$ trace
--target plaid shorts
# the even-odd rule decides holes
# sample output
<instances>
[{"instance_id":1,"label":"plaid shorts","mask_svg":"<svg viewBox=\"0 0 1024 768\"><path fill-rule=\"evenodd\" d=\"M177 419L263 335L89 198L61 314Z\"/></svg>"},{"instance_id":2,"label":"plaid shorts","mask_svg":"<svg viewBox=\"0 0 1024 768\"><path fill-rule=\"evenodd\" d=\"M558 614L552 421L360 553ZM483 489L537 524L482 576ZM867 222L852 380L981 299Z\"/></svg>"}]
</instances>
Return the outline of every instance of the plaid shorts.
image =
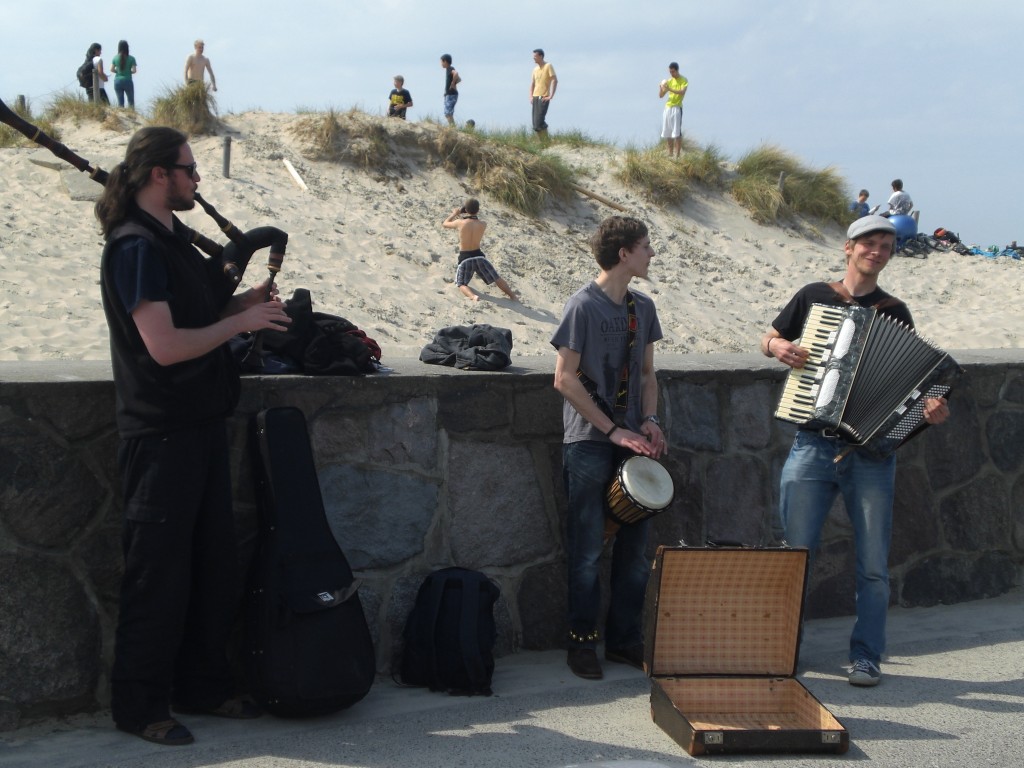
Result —
<instances>
[{"instance_id":1,"label":"plaid shorts","mask_svg":"<svg viewBox=\"0 0 1024 768\"><path fill-rule=\"evenodd\" d=\"M474 274L478 274L488 286L495 282L499 276L496 270L486 257L484 255L468 258L458 265L456 276L456 286L468 285Z\"/></svg>"}]
</instances>

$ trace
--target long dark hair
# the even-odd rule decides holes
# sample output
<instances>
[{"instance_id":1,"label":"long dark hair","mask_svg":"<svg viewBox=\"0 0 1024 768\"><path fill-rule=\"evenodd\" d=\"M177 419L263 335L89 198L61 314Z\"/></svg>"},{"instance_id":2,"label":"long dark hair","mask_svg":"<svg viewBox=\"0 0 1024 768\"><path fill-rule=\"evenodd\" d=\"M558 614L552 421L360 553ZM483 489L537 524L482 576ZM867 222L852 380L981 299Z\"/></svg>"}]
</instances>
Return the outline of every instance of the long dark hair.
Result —
<instances>
[{"instance_id":1,"label":"long dark hair","mask_svg":"<svg viewBox=\"0 0 1024 768\"><path fill-rule=\"evenodd\" d=\"M101 43L95 42L91 44L87 50L86 57L90 60L99 54L102 49Z\"/></svg>"},{"instance_id":2,"label":"long dark hair","mask_svg":"<svg viewBox=\"0 0 1024 768\"><path fill-rule=\"evenodd\" d=\"M119 74L124 75L128 67L129 45L125 39L118 42L118 55L113 63L115 71Z\"/></svg>"},{"instance_id":3,"label":"long dark hair","mask_svg":"<svg viewBox=\"0 0 1024 768\"><path fill-rule=\"evenodd\" d=\"M152 169L160 167L169 168L177 164L180 148L187 143L187 136L174 128L160 126L148 126L137 131L129 142L124 161L116 165L110 172L102 194L95 206L94 212L100 223L103 236L107 239L115 228L126 220L130 206L138 192L148 184Z\"/></svg>"}]
</instances>

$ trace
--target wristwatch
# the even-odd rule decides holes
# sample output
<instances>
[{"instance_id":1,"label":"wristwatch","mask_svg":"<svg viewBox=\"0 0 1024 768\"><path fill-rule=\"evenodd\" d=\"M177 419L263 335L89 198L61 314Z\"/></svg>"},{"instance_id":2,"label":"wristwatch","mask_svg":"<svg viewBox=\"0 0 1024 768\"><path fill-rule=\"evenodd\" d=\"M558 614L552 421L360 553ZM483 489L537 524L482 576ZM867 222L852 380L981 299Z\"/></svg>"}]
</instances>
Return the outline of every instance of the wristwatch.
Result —
<instances>
[{"instance_id":1,"label":"wristwatch","mask_svg":"<svg viewBox=\"0 0 1024 768\"><path fill-rule=\"evenodd\" d=\"M660 426L660 421L657 415L652 414L645 417L643 422L650 422Z\"/></svg>"}]
</instances>

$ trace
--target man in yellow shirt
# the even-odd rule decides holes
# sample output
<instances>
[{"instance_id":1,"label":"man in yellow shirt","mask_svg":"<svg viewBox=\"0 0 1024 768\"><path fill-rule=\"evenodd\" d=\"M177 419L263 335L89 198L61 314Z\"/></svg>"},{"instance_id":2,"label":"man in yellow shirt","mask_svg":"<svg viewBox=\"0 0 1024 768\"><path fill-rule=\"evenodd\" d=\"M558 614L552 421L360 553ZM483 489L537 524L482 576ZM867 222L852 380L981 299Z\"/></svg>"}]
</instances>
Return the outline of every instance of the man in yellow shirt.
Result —
<instances>
[{"instance_id":1,"label":"man in yellow shirt","mask_svg":"<svg viewBox=\"0 0 1024 768\"><path fill-rule=\"evenodd\" d=\"M666 104L663 120L662 136L666 141L669 156L679 157L682 143L682 102L688 87L688 82L686 78L680 75L677 62L671 62L669 66L670 79L661 81L659 89L659 99L669 94Z\"/></svg>"},{"instance_id":2,"label":"man in yellow shirt","mask_svg":"<svg viewBox=\"0 0 1024 768\"><path fill-rule=\"evenodd\" d=\"M557 79L554 69L550 63L545 62L543 49L538 48L533 51L533 58L536 65L532 74L530 90L530 99L532 106L532 116L533 128L542 142L548 142L546 116L550 100L554 97L557 87Z\"/></svg>"}]
</instances>

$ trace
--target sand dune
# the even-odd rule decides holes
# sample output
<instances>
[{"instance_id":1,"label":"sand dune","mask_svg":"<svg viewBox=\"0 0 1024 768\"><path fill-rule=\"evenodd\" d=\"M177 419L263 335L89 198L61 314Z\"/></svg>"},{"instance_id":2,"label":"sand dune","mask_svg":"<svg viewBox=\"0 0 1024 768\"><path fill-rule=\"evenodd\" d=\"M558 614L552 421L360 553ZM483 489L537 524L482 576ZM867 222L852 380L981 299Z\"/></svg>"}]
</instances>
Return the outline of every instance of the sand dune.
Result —
<instances>
[{"instance_id":1,"label":"sand dune","mask_svg":"<svg viewBox=\"0 0 1024 768\"><path fill-rule=\"evenodd\" d=\"M221 177L223 138L202 136L192 140L204 197L242 229L271 224L289 232L288 254L278 280L283 295L299 287L310 289L316 309L348 317L382 345L384 356L416 356L439 327L485 322L513 330L514 355L551 355L548 341L567 297L597 273L585 239L612 209L582 194L568 203L551 203L537 219L503 207L413 148L383 169L368 172L351 165L308 161L291 129L298 116L253 112L224 117L232 138L230 179ZM656 255L650 280L636 286L655 298L666 337L659 352L696 353L756 351L760 334L796 288L807 281L836 278L843 270L842 233L838 227L799 223L784 227L759 226L726 193L697 191L680 206L660 209L614 179L619 150L552 148L581 172L580 185L626 207L650 226ZM74 169L54 170L29 161L40 149L0 149L0 283L1 361L107 359L106 326L99 299L98 268L102 242L89 200L73 200L63 181ZM1024 263L944 252L922 259L896 257L883 275L882 285L909 303L920 330L948 350L1021 347L1020 301L1024 287ZM522 299L518 303L474 279L481 301L469 302L453 286L457 238L439 222L468 195L479 196L488 227L483 250ZM108 168L122 156L131 132L62 124L62 141L95 164ZM213 222L198 209L182 217L202 233L222 240ZM437 130L431 125L384 122L387 132ZM309 188L303 191L290 176L282 160L289 159ZM245 283L256 283L267 274L254 262Z\"/></svg>"}]
</instances>

